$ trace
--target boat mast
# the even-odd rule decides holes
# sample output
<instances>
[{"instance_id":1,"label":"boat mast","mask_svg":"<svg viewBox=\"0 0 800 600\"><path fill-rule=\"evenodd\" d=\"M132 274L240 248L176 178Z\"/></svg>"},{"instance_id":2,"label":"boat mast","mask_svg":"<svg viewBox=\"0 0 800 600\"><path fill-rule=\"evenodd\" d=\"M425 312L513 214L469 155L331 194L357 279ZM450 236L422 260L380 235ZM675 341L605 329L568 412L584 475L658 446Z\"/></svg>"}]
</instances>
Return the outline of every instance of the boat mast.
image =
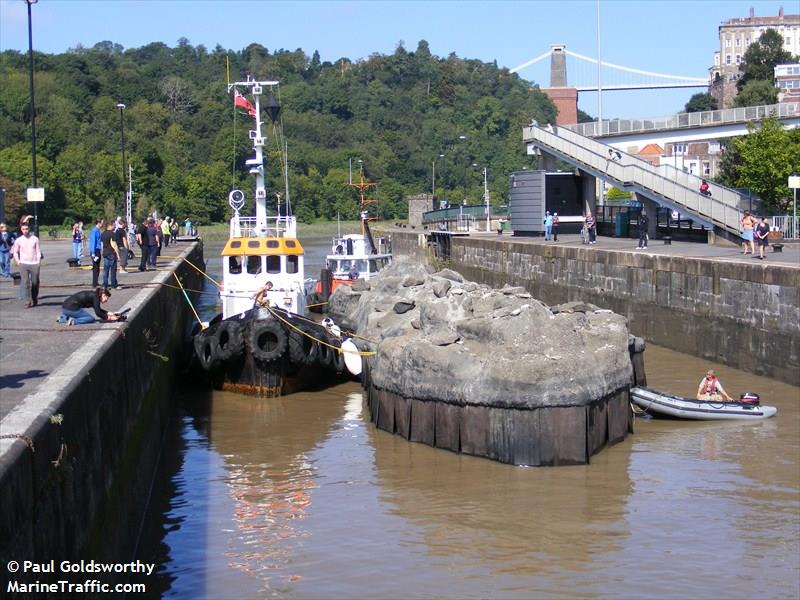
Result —
<instances>
[{"instance_id":1,"label":"boat mast","mask_svg":"<svg viewBox=\"0 0 800 600\"><path fill-rule=\"evenodd\" d=\"M249 131L249 136L252 141L255 154L253 158L247 159L245 164L249 167L249 173L255 176L255 184L256 230L260 235L265 235L267 230L267 215L265 182L263 160L263 150L266 140L262 133L262 127L260 97L265 86L278 86L278 81L254 81L248 73L246 81L233 82L228 84L228 92L234 89L238 92L240 87L245 88L253 96L254 102L253 111L249 112L254 118L256 128Z\"/></svg>"}]
</instances>

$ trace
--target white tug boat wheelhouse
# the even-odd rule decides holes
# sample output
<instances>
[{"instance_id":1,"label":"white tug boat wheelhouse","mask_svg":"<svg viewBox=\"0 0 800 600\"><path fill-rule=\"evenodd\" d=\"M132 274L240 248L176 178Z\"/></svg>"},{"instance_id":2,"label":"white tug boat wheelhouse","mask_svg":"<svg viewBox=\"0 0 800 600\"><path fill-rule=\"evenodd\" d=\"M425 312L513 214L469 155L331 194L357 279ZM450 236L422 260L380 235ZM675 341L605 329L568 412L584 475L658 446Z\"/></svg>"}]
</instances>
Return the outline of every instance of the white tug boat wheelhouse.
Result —
<instances>
[{"instance_id":1,"label":"white tug boat wheelhouse","mask_svg":"<svg viewBox=\"0 0 800 600\"><path fill-rule=\"evenodd\" d=\"M236 107L245 109L255 122L248 135L253 144L254 154L245 164L255 181L255 216L242 216L247 197L243 191L234 188L227 198L232 209L229 237L221 253L222 279L221 291L222 313L195 335L193 341L197 360L216 388L263 396L275 396L320 385L341 375L345 367L339 329L322 325L306 318L306 297L303 248L297 237L296 219L292 214L287 184L283 194L275 193L276 202L273 214L269 214L264 169L264 149L267 140L262 131L261 97L265 90L279 85L277 81L256 81L249 78L228 85ZM277 123L280 107L271 93L265 104L265 111L273 123ZM287 183L287 163L283 152L282 170Z\"/></svg>"}]
</instances>

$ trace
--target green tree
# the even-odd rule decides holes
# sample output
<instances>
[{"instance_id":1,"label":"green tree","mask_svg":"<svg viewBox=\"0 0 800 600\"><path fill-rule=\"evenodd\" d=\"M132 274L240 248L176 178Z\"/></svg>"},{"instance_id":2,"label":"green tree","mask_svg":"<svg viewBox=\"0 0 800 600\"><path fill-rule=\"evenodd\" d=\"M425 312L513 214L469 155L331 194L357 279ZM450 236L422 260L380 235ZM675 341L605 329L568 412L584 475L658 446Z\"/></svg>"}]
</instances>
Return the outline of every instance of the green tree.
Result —
<instances>
[{"instance_id":1,"label":"green tree","mask_svg":"<svg viewBox=\"0 0 800 600\"><path fill-rule=\"evenodd\" d=\"M800 132L796 130L784 130L776 116L764 120L760 128L752 124L748 125L749 135L736 138L733 143L742 160L737 170L737 186L750 188L761 198L764 211L775 214L784 213L791 203L788 182L789 175L800 171Z\"/></svg>"},{"instance_id":2,"label":"green tree","mask_svg":"<svg viewBox=\"0 0 800 600\"><path fill-rule=\"evenodd\" d=\"M741 92L750 81L766 81L774 84L774 66L795 61L790 52L783 50L783 36L774 29L767 29L747 50L743 56L740 68L742 75L737 82L737 89Z\"/></svg>"},{"instance_id":3,"label":"green tree","mask_svg":"<svg viewBox=\"0 0 800 600\"><path fill-rule=\"evenodd\" d=\"M741 90L734 99L733 107L742 107L768 105L777 104L777 99L778 91L771 81L757 80L750 80Z\"/></svg>"},{"instance_id":4,"label":"green tree","mask_svg":"<svg viewBox=\"0 0 800 600\"><path fill-rule=\"evenodd\" d=\"M706 93L699 93L693 95L687 103L684 110L688 113L717 110L718 107L716 99L710 94Z\"/></svg>"}]
</instances>

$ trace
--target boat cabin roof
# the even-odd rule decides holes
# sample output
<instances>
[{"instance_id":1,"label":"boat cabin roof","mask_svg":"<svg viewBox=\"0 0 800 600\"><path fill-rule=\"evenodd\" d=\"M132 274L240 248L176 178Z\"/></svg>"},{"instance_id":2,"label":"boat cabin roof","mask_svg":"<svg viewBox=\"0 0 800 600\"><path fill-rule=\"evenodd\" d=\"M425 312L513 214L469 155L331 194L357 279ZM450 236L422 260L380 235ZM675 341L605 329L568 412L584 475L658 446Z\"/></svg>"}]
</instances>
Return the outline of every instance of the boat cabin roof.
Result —
<instances>
[{"instance_id":1,"label":"boat cabin roof","mask_svg":"<svg viewBox=\"0 0 800 600\"><path fill-rule=\"evenodd\" d=\"M295 238L273 237L266 237L264 238L233 238L229 239L222 251L221 256L262 255L303 255L304 251L299 241Z\"/></svg>"}]
</instances>

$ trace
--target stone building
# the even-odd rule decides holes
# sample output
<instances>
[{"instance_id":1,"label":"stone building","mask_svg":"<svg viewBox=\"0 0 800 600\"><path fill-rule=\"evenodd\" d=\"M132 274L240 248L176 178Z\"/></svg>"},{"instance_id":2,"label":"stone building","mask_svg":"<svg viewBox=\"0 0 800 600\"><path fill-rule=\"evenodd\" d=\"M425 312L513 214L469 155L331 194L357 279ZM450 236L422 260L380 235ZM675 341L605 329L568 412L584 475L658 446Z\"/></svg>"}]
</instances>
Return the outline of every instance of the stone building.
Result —
<instances>
[{"instance_id":1,"label":"stone building","mask_svg":"<svg viewBox=\"0 0 800 600\"><path fill-rule=\"evenodd\" d=\"M757 17L752 7L748 17L728 19L719 25L719 50L714 53L714 64L709 69L709 92L717 101L720 108L730 107L738 92L736 84L741 74L740 65L745 53L751 44L756 41L767 29L773 29L781 35L784 41L783 48L794 55L800 55L800 14L786 15L782 6L776 16Z\"/></svg>"}]
</instances>

